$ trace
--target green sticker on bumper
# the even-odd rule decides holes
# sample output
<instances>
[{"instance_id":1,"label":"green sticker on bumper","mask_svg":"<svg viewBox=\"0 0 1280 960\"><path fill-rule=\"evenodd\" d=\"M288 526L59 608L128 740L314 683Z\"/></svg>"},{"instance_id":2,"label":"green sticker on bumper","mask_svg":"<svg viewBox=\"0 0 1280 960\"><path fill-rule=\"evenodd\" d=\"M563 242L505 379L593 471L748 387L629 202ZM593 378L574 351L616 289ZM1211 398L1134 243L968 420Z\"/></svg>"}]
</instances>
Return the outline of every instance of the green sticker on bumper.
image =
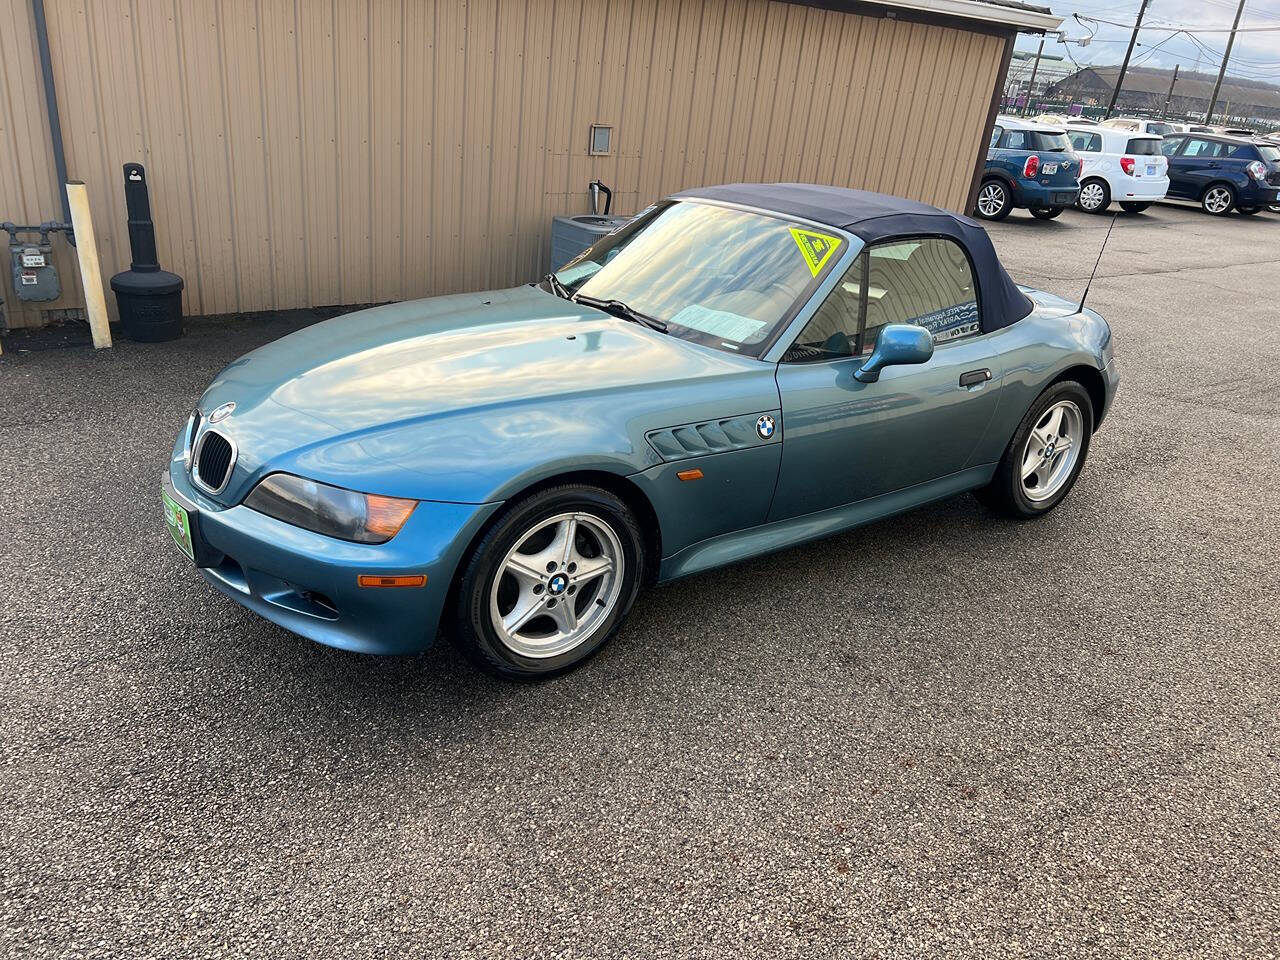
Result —
<instances>
[{"instance_id":1,"label":"green sticker on bumper","mask_svg":"<svg viewBox=\"0 0 1280 960\"><path fill-rule=\"evenodd\" d=\"M164 506L166 526L180 550L190 559L194 562L194 550L192 542L188 512L162 490L162 498Z\"/></svg>"}]
</instances>

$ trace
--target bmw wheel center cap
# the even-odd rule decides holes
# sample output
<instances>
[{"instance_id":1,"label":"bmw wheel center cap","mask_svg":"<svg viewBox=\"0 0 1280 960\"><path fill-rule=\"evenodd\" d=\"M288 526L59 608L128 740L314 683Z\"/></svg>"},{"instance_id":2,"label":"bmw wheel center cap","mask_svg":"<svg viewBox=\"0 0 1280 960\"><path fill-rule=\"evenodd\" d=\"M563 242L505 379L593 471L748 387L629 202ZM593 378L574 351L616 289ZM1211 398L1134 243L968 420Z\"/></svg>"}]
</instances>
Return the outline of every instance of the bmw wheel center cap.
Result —
<instances>
[{"instance_id":1,"label":"bmw wheel center cap","mask_svg":"<svg viewBox=\"0 0 1280 960\"><path fill-rule=\"evenodd\" d=\"M774 418L769 415L761 415L756 422L756 431L760 438L764 440L770 439L774 434L776 427Z\"/></svg>"},{"instance_id":2,"label":"bmw wheel center cap","mask_svg":"<svg viewBox=\"0 0 1280 960\"><path fill-rule=\"evenodd\" d=\"M560 595L566 590L568 583L567 578L562 574L557 574L548 581L548 592L553 595Z\"/></svg>"}]
</instances>

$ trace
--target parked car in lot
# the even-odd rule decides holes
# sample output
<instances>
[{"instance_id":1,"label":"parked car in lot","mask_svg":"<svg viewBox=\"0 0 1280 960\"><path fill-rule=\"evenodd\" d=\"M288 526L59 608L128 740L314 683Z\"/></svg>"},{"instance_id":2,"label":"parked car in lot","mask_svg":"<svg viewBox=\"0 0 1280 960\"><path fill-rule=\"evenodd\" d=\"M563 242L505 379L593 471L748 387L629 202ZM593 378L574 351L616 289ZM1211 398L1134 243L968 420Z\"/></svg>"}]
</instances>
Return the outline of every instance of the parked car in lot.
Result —
<instances>
[{"instance_id":1,"label":"parked car in lot","mask_svg":"<svg viewBox=\"0 0 1280 960\"><path fill-rule=\"evenodd\" d=\"M741 184L688 190L652 207L535 285L382 306L310 326L235 361L217 376L176 438L162 481L166 523L182 551L216 590L268 619L320 643L373 654L413 653L433 642L440 624L478 665L504 677L548 677L580 664L616 633L641 588L840 532L968 489L1015 519L1041 518L1069 495L1118 386L1110 329L1098 314L1055 296L1014 285L978 223L923 204L861 191L794 184Z\"/></svg>"},{"instance_id":2,"label":"parked car in lot","mask_svg":"<svg viewBox=\"0 0 1280 960\"><path fill-rule=\"evenodd\" d=\"M1176 132L1174 126L1169 122L1157 119L1120 117L1104 120L1098 125L1115 129L1145 134L1153 134L1159 136L1166 136Z\"/></svg>"},{"instance_id":3,"label":"parked car in lot","mask_svg":"<svg viewBox=\"0 0 1280 960\"><path fill-rule=\"evenodd\" d=\"M1164 198L1170 186L1167 172L1168 162L1160 152L1161 136L1096 125L1095 127L1068 130L1068 138L1081 162L1079 208L1088 213L1102 213L1116 200L1126 212L1135 213L1145 210L1151 203Z\"/></svg>"},{"instance_id":4,"label":"parked car in lot","mask_svg":"<svg viewBox=\"0 0 1280 960\"><path fill-rule=\"evenodd\" d=\"M1002 220L1015 208L1026 208L1038 219L1051 219L1076 202L1079 192L1077 177L1080 165L1078 159L1071 151L1065 128L1046 125L1013 117L999 116L990 139L986 164L979 190L977 205L977 216L989 220Z\"/></svg>"},{"instance_id":5,"label":"parked car in lot","mask_svg":"<svg viewBox=\"0 0 1280 960\"><path fill-rule=\"evenodd\" d=\"M1267 207L1280 203L1280 147L1241 138L1210 134L1177 134L1164 139L1160 147L1169 164L1169 197L1197 201L1206 212L1220 217L1235 209L1244 214L1255 214Z\"/></svg>"}]
</instances>

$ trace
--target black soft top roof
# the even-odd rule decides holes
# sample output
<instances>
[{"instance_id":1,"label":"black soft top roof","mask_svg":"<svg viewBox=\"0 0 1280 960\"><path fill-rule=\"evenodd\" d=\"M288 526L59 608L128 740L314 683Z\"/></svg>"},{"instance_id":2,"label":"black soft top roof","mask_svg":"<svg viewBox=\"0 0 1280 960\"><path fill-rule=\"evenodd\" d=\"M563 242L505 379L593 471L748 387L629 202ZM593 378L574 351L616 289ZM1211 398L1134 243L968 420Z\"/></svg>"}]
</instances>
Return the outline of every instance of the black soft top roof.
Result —
<instances>
[{"instance_id":1,"label":"black soft top roof","mask_svg":"<svg viewBox=\"0 0 1280 960\"><path fill-rule=\"evenodd\" d=\"M890 195L832 186L791 183L759 184L740 183L691 189L675 195L674 199L707 199L753 207L844 229L868 243L897 238L932 235L953 239L968 251L975 271L979 292L982 329L988 331L1005 327L1027 316L1033 308L1031 300L1017 288L1002 266L984 229L974 220L929 205Z\"/></svg>"}]
</instances>

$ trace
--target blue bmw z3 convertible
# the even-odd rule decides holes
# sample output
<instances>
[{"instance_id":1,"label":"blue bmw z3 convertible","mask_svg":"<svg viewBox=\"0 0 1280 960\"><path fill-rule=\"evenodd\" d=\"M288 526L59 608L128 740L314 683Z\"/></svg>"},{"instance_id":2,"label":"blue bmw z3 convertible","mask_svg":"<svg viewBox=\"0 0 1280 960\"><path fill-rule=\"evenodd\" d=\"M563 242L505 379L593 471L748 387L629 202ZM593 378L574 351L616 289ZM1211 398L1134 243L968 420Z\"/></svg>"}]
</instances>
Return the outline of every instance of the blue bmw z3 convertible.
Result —
<instances>
[{"instance_id":1,"label":"blue bmw z3 convertible","mask_svg":"<svg viewBox=\"0 0 1280 960\"><path fill-rule=\"evenodd\" d=\"M247 354L218 374L177 439L162 484L167 524L180 547L215 588L277 624L324 644L380 655L420 651L443 630L482 668L512 678L543 678L582 663L616 632L641 588L829 535L966 490L1014 518L1041 517L1069 494L1119 382L1108 325L1096 313L1010 281L982 228L969 219L899 198L820 185L722 185L680 193L650 208L536 285L383 306L317 324Z\"/></svg>"}]
</instances>

